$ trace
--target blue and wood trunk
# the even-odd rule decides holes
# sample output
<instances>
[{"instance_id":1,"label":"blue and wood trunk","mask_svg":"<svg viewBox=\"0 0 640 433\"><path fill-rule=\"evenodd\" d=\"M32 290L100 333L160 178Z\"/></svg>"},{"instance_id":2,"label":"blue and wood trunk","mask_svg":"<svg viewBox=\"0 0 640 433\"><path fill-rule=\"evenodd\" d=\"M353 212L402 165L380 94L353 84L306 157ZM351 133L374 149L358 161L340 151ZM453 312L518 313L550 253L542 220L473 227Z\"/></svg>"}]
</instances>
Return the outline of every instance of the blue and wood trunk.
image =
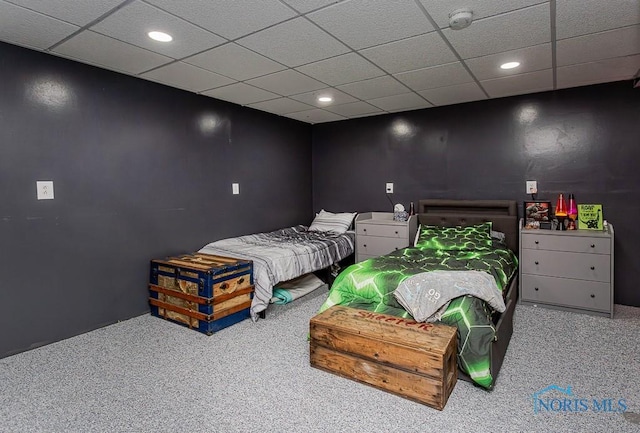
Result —
<instances>
[{"instance_id":1,"label":"blue and wood trunk","mask_svg":"<svg viewBox=\"0 0 640 433\"><path fill-rule=\"evenodd\" d=\"M194 253L180 256L152 260L151 264L149 289L150 293L149 301L152 315L166 319L206 334L210 335L224 328L250 317L250 308L254 290L253 279L253 261L225 257L201 253Z\"/></svg>"}]
</instances>

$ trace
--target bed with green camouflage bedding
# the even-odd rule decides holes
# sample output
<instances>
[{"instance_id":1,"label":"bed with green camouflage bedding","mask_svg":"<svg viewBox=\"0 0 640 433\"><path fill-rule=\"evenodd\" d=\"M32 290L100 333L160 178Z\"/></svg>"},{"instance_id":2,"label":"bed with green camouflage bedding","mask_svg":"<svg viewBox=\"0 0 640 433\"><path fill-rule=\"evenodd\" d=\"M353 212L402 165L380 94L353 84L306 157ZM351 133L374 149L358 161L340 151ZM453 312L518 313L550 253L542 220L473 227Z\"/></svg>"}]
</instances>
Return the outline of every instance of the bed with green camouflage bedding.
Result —
<instances>
[{"instance_id":1,"label":"bed with green camouflage bedding","mask_svg":"<svg viewBox=\"0 0 640 433\"><path fill-rule=\"evenodd\" d=\"M516 281L518 260L514 251L517 244L517 219L515 201L474 201L424 200L420 202L420 215L421 229L417 246L403 249L384 256L368 259L350 266L338 275L320 312L336 304L407 318L413 317L396 299L394 292L402 282L426 272L441 271L481 271L492 275L507 307L503 313L495 312L484 300L470 295L453 298L438 317L438 321L458 328L458 361L461 377L487 389L492 389L511 335L513 311L515 307ZM430 224L435 222L447 228L441 231ZM490 241L486 240L484 230L491 232ZM476 236L478 226L482 232L482 236ZM438 212L444 205L445 211ZM464 232L464 239L458 236Z\"/></svg>"}]
</instances>

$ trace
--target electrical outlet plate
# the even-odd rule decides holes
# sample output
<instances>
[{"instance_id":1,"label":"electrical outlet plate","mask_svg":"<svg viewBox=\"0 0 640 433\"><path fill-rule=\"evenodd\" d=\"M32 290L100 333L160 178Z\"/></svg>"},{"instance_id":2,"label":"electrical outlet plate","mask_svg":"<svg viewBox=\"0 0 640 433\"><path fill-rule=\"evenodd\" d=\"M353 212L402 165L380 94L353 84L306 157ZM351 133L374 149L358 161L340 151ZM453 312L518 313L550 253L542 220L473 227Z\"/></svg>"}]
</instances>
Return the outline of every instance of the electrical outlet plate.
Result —
<instances>
[{"instance_id":1,"label":"electrical outlet plate","mask_svg":"<svg viewBox=\"0 0 640 433\"><path fill-rule=\"evenodd\" d=\"M385 191L389 194L393 193L394 186L393 183L386 183Z\"/></svg>"},{"instance_id":2,"label":"electrical outlet plate","mask_svg":"<svg viewBox=\"0 0 640 433\"><path fill-rule=\"evenodd\" d=\"M526 181L526 193L529 194L536 194L537 192L537 181Z\"/></svg>"},{"instance_id":3,"label":"electrical outlet plate","mask_svg":"<svg viewBox=\"0 0 640 433\"><path fill-rule=\"evenodd\" d=\"M53 181L36 181L37 191L37 199L40 200L54 199L54 192Z\"/></svg>"}]
</instances>

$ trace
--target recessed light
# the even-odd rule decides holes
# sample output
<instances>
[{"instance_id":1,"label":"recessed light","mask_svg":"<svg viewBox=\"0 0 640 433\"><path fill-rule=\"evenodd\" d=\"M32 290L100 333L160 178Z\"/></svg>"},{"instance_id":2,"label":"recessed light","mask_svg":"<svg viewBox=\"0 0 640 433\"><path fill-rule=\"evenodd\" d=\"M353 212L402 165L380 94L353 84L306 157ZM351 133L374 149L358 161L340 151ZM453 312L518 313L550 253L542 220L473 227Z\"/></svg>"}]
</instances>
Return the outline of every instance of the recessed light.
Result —
<instances>
[{"instance_id":1,"label":"recessed light","mask_svg":"<svg viewBox=\"0 0 640 433\"><path fill-rule=\"evenodd\" d=\"M148 33L148 36L152 39L162 42L169 42L173 40L172 36L166 33L157 31L152 31Z\"/></svg>"},{"instance_id":2,"label":"recessed light","mask_svg":"<svg viewBox=\"0 0 640 433\"><path fill-rule=\"evenodd\" d=\"M318 96L318 101L321 102L332 102L333 100L334 99L330 96L320 96L319 98Z\"/></svg>"},{"instance_id":3,"label":"recessed light","mask_svg":"<svg viewBox=\"0 0 640 433\"><path fill-rule=\"evenodd\" d=\"M521 65L520 64L519 62L508 62L501 65L500 68L505 69L512 69L517 67Z\"/></svg>"}]
</instances>

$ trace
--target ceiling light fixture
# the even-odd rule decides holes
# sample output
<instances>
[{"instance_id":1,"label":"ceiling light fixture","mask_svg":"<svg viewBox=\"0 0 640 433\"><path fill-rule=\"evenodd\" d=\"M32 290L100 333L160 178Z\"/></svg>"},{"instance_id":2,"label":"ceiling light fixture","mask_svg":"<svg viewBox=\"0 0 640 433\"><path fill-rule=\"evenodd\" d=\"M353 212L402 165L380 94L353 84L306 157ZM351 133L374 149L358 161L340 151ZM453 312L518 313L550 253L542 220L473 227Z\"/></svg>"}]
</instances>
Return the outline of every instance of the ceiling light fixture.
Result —
<instances>
[{"instance_id":1,"label":"ceiling light fixture","mask_svg":"<svg viewBox=\"0 0 640 433\"><path fill-rule=\"evenodd\" d=\"M318 96L318 101L321 102L332 102L333 100L334 99L330 96L320 96L319 98Z\"/></svg>"},{"instance_id":2,"label":"ceiling light fixture","mask_svg":"<svg viewBox=\"0 0 640 433\"><path fill-rule=\"evenodd\" d=\"M162 42L169 42L173 40L172 36L166 33L157 31L152 31L148 33L148 35L151 39Z\"/></svg>"},{"instance_id":3,"label":"ceiling light fixture","mask_svg":"<svg viewBox=\"0 0 640 433\"><path fill-rule=\"evenodd\" d=\"M512 69L517 67L521 65L519 64L521 63L513 61L515 62L509 62L505 63L500 66L501 69Z\"/></svg>"}]
</instances>

